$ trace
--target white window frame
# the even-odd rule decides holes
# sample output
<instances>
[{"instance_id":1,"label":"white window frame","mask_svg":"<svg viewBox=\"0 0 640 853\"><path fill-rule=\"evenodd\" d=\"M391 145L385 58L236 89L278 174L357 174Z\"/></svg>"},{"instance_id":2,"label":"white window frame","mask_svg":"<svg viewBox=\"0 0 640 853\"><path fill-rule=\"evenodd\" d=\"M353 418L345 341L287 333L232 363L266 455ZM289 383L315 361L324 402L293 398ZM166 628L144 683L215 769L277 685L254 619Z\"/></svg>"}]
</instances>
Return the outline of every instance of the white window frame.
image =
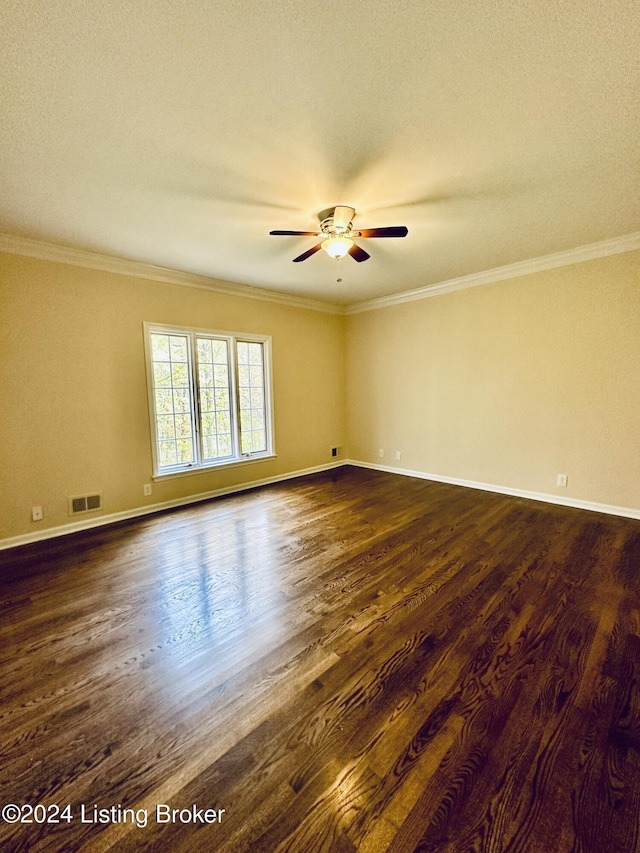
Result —
<instances>
[{"instance_id":1,"label":"white window frame","mask_svg":"<svg viewBox=\"0 0 640 853\"><path fill-rule=\"evenodd\" d=\"M144 342L153 467L153 480L199 473L213 469L232 467L275 457L273 414L273 396L271 346L271 336L144 322ZM151 337L152 333L181 335L188 337L189 362L189 378L192 404L191 416L195 462L160 466L156 414L156 405ZM230 378L232 436L233 456L215 460L202 460L202 446L199 392L195 351L195 343L198 336L224 340L228 343ZM240 408L237 371L237 346L239 342L262 343L264 387L266 450L248 453L241 453Z\"/></svg>"}]
</instances>

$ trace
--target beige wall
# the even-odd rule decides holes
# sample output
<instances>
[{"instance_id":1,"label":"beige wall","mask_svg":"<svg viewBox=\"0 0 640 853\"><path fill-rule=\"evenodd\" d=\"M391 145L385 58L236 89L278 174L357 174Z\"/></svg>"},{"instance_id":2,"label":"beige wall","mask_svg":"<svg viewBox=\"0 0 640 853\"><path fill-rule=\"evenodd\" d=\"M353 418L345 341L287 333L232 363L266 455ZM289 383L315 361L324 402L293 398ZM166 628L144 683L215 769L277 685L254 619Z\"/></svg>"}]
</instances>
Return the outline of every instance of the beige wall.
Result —
<instances>
[{"instance_id":1,"label":"beige wall","mask_svg":"<svg viewBox=\"0 0 640 853\"><path fill-rule=\"evenodd\" d=\"M344 317L186 287L0 253L0 369L3 404L0 426L2 473L0 481L0 540L70 523L68 496L102 491L106 515L331 463L330 446L345 444L344 379ZM143 340L143 321L272 335L276 459L154 482L152 497L143 497L143 484L151 482L152 465ZM42 505L45 519L31 522L31 506Z\"/></svg>"},{"instance_id":2,"label":"beige wall","mask_svg":"<svg viewBox=\"0 0 640 853\"><path fill-rule=\"evenodd\" d=\"M640 252L629 252L489 285L354 315L347 319L347 396L349 454L352 459L448 477L640 510ZM568 488L556 487L556 474L568 473ZM402 451L401 462L394 461L395 450Z\"/></svg>"},{"instance_id":3,"label":"beige wall","mask_svg":"<svg viewBox=\"0 0 640 853\"><path fill-rule=\"evenodd\" d=\"M330 463L330 446L342 445L344 458L479 483L640 510L640 252L630 252L520 278L346 317L0 253L0 368L4 405L0 421L0 539L33 534L68 523L67 497L99 490L104 494L104 514L124 512ZM153 496L143 498L142 485L151 481L151 453L143 342L143 321L272 335L277 458L153 483ZM33 505L43 505L45 520L32 523L30 512ZM557 473L569 474L567 489L556 487Z\"/></svg>"}]
</instances>

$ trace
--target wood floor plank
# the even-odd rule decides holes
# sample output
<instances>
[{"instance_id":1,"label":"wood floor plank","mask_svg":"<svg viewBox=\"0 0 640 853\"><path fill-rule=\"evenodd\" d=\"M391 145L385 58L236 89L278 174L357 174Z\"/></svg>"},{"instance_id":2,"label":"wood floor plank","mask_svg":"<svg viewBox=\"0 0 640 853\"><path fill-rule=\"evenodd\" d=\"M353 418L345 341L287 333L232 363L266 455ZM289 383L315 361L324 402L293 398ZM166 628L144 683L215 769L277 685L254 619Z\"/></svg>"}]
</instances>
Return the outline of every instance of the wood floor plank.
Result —
<instances>
[{"instance_id":1,"label":"wood floor plank","mask_svg":"<svg viewBox=\"0 0 640 853\"><path fill-rule=\"evenodd\" d=\"M2 851L278 851L282 853L415 851L518 853L640 853L640 522L349 467L186 508L0 553L0 804L70 804L74 819L57 824L0 822ZM190 808L221 810L214 824L188 818ZM79 819L83 803L87 814L113 807L104 823ZM158 821L157 804L177 810L171 822Z\"/></svg>"}]
</instances>

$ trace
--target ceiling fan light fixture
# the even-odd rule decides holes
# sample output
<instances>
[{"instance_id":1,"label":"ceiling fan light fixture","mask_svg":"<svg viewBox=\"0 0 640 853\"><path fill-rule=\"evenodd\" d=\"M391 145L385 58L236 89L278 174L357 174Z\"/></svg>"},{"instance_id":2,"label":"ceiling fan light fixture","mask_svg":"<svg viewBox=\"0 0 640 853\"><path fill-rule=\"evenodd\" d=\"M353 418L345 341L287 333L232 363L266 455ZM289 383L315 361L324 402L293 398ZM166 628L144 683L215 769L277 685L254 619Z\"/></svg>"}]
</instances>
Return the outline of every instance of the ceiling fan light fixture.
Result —
<instances>
[{"instance_id":1,"label":"ceiling fan light fixture","mask_svg":"<svg viewBox=\"0 0 640 853\"><path fill-rule=\"evenodd\" d=\"M321 245L328 255L335 259L343 258L349 251L353 244L353 240L347 237L341 236L333 236L323 241Z\"/></svg>"},{"instance_id":2,"label":"ceiling fan light fixture","mask_svg":"<svg viewBox=\"0 0 640 853\"><path fill-rule=\"evenodd\" d=\"M409 229L405 226L379 227L353 230L353 222L356 212L354 208L346 205L338 205L322 211L317 215L320 221L320 231L274 230L270 231L270 235L283 236L296 236L323 237L323 240L293 259L293 263L298 263L307 259L322 249L333 259L338 260L349 254L354 261L359 263L368 260L371 256L355 242L353 238L392 237L406 237Z\"/></svg>"}]
</instances>

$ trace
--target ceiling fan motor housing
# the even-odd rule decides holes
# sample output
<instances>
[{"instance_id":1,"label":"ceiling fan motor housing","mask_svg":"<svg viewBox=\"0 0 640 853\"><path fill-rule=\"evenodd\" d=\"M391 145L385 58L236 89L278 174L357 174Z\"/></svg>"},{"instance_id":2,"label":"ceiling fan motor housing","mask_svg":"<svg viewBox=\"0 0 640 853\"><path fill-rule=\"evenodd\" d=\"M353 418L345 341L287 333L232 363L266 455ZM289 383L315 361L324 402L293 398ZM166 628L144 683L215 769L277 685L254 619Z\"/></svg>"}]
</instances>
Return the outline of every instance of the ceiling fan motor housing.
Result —
<instances>
[{"instance_id":1,"label":"ceiling fan motor housing","mask_svg":"<svg viewBox=\"0 0 640 853\"><path fill-rule=\"evenodd\" d=\"M318 214L321 225L320 226L323 233L330 235L337 235L350 232L353 224L352 220L355 214L355 209L350 207L341 205L325 209Z\"/></svg>"}]
</instances>

